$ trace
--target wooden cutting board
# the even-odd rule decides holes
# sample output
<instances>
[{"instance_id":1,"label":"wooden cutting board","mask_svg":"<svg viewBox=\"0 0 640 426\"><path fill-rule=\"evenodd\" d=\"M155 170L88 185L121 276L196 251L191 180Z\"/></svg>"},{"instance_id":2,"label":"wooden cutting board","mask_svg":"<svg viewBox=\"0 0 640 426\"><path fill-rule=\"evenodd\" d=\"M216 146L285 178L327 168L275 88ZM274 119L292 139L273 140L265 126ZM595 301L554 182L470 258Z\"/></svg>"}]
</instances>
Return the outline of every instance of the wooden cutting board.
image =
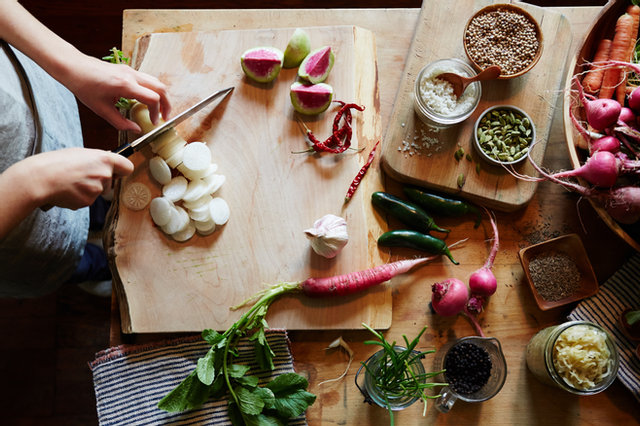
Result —
<instances>
[{"instance_id":1,"label":"wooden cutting board","mask_svg":"<svg viewBox=\"0 0 640 426\"><path fill-rule=\"evenodd\" d=\"M413 90L416 77L423 66L435 60L446 58L457 58L467 61L462 42L465 25L474 13L483 7L496 2L488 0L461 0L453 2L424 0L389 124L384 137L383 168L391 177L404 182L410 182L440 191L458 195L502 211L513 211L530 202L538 184L515 179L500 167L491 165L480 158L473 145L473 126L478 117L488 107L500 104L516 105L529 113L536 127L538 143L531 156L536 162L541 163L551 127L554 107L561 92L566 59L570 56L572 34L568 20L561 13L523 3L515 2L530 13L541 26L544 42L541 59L533 69L523 76L509 80L499 80L482 83L482 98L474 114L460 125L437 132L420 122L413 109ZM456 161L453 154L461 147L473 156L473 161ZM516 170L527 175L537 175L529 162L517 166ZM457 180L461 173L467 178L463 188L458 189ZM403 149L408 144L422 145L425 141L429 147ZM476 172L476 164L480 164L480 172Z\"/></svg>"},{"instance_id":2,"label":"wooden cutting board","mask_svg":"<svg viewBox=\"0 0 640 426\"><path fill-rule=\"evenodd\" d=\"M352 180L366 160L370 149L381 136L378 95L375 42L372 32L351 26L307 28L314 48L329 44L335 50L336 62L327 82L334 87L335 99L358 103L367 107L363 113L354 113L353 147L365 149L360 152L350 150L342 154L292 154L308 148L289 100L289 88L296 78L296 70L283 70L273 84L254 84L246 79L240 68L240 56L246 49L257 46L277 46L284 50L294 28L234 31L150 34L139 41L134 63L136 68L157 76L168 85L174 112L180 112L215 90L235 85L233 93L215 108L204 110L179 126L176 131L188 142L199 140L208 144L226 182L216 195L224 198L231 207L231 217L228 223L208 237L195 236L186 243L175 242L154 227L147 209L135 213L118 204L111 224L108 243L120 305L124 332L158 332L199 331L205 328L226 329L245 311L228 310L269 284L352 272L383 263L388 258L376 248L376 238L382 232L383 218L376 216L369 202L370 193L381 187L377 162L349 204L343 204L345 194ZM291 329L359 329L363 321L377 328L388 328L391 320L391 293L387 285L361 295L338 300L314 300L298 295L287 296L274 303L267 318L270 326ZM350 238L342 252L330 261L313 253L303 231L328 212L347 219ZM132 182L144 182L156 197L162 189L148 177L149 150L130 157L136 166L135 173L121 182L121 188ZM336 109L332 107L322 115L305 119L309 127L321 138L328 136Z\"/></svg>"}]
</instances>

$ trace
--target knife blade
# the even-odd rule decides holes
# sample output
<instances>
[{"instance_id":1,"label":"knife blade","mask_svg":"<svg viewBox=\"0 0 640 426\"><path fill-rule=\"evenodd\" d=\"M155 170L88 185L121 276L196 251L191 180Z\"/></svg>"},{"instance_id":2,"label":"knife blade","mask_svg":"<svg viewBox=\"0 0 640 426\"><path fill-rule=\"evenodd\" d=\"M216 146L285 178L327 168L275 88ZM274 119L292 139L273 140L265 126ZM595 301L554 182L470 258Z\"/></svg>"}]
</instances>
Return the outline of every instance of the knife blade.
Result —
<instances>
[{"instance_id":1,"label":"knife blade","mask_svg":"<svg viewBox=\"0 0 640 426\"><path fill-rule=\"evenodd\" d=\"M127 144L125 144L113 150L113 152L127 157L138 151L157 138L169 130L173 128L205 107L217 98L223 98L231 92L235 87L229 87L229 88L217 91L203 99L196 104L142 136Z\"/></svg>"}]
</instances>

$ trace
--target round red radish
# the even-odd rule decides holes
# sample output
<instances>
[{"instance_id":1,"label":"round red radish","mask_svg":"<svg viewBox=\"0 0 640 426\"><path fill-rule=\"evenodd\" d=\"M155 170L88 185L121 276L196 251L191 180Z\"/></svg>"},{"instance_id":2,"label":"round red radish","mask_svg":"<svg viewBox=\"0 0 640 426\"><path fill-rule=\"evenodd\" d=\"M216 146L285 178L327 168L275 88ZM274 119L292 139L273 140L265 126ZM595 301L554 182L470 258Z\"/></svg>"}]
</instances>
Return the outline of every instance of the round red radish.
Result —
<instances>
[{"instance_id":1,"label":"round red radish","mask_svg":"<svg viewBox=\"0 0 640 426\"><path fill-rule=\"evenodd\" d=\"M553 174L554 178L575 177L582 177L590 183L599 187L610 187L615 184L619 174L619 166L617 158L611 152L605 151L597 151L579 168L563 172Z\"/></svg>"},{"instance_id":2,"label":"round red radish","mask_svg":"<svg viewBox=\"0 0 640 426\"><path fill-rule=\"evenodd\" d=\"M594 129L598 131L602 131L616 124L620 115L622 107L618 102L612 99L591 99L586 96L580 83L576 77L574 77L574 82L578 89L578 93L580 100L584 106L586 118L589 125Z\"/></svg>"},{"instance_id":3,"label":"round red radish","mask_svg":"<svg viewBox=\"0 0 640 426\"><path fill-rule=\"evenodd\" d=\"M628 97L628 104L631 109L636 112L640 112L640 87L636 87Z\"/></svg>"},{"instance_id":4,"label":"round red radish","mask_svg":"<svg viewBox=\"0 0 640 426\"><path fill-rule=\"evenodd\" d=\"M469 291L466 285L458 279L454 278L450 278L442 282L432 284L432 306L435 312L442 316L451 316L459 314L464 310L469 298Z\"/></svg>"},{"instance_id":5,"label":"round red radish","mask_svg":"<svg viewBox=\"0 0 640 426\"><path fill-rule=\"evenodd\" d=\"M606 151L610 152L614 154L620 151L620 141L616 137L612 136L606 136L599 138L592 141L589 146L590 154L593 154L598 151Z\"/></svg>"}]
</instances>

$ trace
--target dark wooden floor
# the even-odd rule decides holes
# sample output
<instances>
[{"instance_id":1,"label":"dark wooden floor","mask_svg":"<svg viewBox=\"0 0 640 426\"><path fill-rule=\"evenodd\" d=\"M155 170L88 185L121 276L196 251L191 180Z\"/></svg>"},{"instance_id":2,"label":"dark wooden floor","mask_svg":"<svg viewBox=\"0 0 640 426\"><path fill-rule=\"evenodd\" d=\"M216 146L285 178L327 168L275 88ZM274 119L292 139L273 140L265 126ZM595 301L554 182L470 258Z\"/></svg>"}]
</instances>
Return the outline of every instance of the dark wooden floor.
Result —
<instances>
[{"instance_id":1,"label":"dark wooden floor","mask_svg":"<svg viewBox=\"0 0 640 426\"><path fill-rule=\"evenodd\" d=\"M74 287L67 287L50 296L34 300L0 300L0 416L2 424L19 425L91 425L97 423L91 373L87 363L93 359L95 352L107 348L109 340L110 300L89 295ZM309 3L298 0L265 1L245 0L198 1L194 0L173 1L163 0L112 0L108 2L57 0L21 0L22 4L49 27L87 54L100 57L113 46L120 46L122 13L123 9L160 8L290 8L310 7ZM115 146L116 132L85 108L81 110L86 146L106 148ZM354 1L330 0L322 4L323 8L382 7L420 7L421 2L417 0L358 0ZM603 5L605 0L533 1L529 3L544 5Z\"/></svg>"}]
</instances>

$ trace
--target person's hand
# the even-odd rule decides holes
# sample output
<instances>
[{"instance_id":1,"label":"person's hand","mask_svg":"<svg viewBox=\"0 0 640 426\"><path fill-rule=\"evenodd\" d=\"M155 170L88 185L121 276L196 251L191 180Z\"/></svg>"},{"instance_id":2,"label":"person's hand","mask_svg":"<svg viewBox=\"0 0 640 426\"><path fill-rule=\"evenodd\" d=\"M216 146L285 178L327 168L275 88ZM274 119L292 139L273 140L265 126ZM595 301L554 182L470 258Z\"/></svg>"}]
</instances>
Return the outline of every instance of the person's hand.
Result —
<instances>
[{"instance_id":1,"label":"person's hand","mask_svg":"<svg viewBox=\"0 0 640 426\"><path fill-rule=\"evenodd\" d=\"M92 204L99 195L111 189L113 178L129 175L133 171L134 167L130 160L120 155L107 151L97 149L75 148L68 148L34 155L16 164L31 178L23 184L28 188L26 192L31 194L37 205L57 206L72 209L77 209Z\"/></svg>"},{"instance_id":2,"label":"person's hand","mask_svg":"<svg viewBox=\"0 0 640 426\"><path fill-rule=\"evenodd\" d=\"M167 95L167 86L157 78L148 74L137 71L127 65L109 63L89 56L81 55L84 57L75 62L65 83L70 90L77 96L80 101L119 130L130 130L138 133L142 130L137 124L123 117L114 105L120 97L134 99L147 105L152 122L156 124L160 115L167 120L171 107Z\"/></svg>"}]
</instances>

